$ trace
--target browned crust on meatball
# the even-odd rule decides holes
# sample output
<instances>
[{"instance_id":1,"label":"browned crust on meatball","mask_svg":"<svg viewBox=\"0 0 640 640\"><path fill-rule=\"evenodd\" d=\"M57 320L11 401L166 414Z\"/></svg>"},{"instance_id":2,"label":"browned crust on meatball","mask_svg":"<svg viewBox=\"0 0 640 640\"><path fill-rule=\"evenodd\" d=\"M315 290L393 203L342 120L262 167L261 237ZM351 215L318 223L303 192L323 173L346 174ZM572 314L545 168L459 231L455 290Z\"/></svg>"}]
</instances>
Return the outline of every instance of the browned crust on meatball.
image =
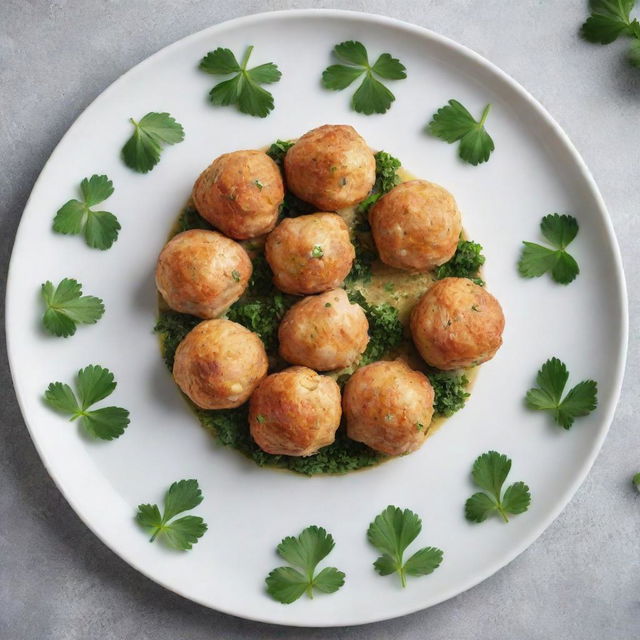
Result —
<instances>
[{"instance_id":1,"label":"browned crust on meatball","mask_svg":"<svg viewBox=\"0 0 640 640\"><path fill-rule=\"evenodd\" d=\"M454 198L447 190L440 186L423 180L413 180L398 185L376 202L369 212L369 218L375 243L382 261L392 267L412 271L427 271L448 261L454 255L462 228L461 223L461 216Z\"/></svg>"},{"instance_id":2,"label":"browned crust on meatball","mask_svg":"<svg viewBox=\"0 0 640 640\"><path fill-rule=\"evenodd\" d=\"M276 455L305 456L313 455L321 448L332 443L341 418L340 390L336 382L329 377L320 375L305 367L292 367L281 372L271 375L264 379L252 395L250 402L249 420L251 435L260 448L268 453Z\"/></svg>"},{"instance_id":3,"label":"browned crust on meatball","mask_svg":"<svg viewBox=\"0 0 640 640\"><path fill-rule=\"evenodd\" d=\"M323 292L337 287L349 273L355 256L355 250L350 240L347 224L339 215L332 213L320 212L313 214L284 219L267 238L265 246L265 256L274 274L274 283L278 288L287 293L303 295ZM321 247L322 256L314 256L315 247Z\"/></svg>"},{"instance_id":4,"label":"browned crust on meatball","mask_svg":"<svg viewBox=\"0 0 640 640\"><path fill-rule=\"evenodd\" d=\"M358 369L351 377L344 388L343 409L347 425L347 435L352 439L364 443L375 450L388 455L402 455L416 450L424 443L433 414L434 391L427 377L423 374L410 368L401 361L379 361Z\"/></svg>"},{"instance_id":5,"label":"browned crust on meatball","mask_svg":"<svg viewBox=\"0 0 640 640\"><path fill-rule=\"evenodd\" d=\"M174 379L183 392L198 406L204 409L220 409L237 407L244 403L267 373L268 359L262 342L258 336L241 325L225 319L206 320L196 326L179 345L176 351L173 369Z\"/></svg>"},{"instance_id":6,"label":"browned crust on meatball","mask_svg":"<svg viewBox=\"0 0 640 640\"><path fill-rule=\"evenodd\" d=\"M285 156L284 164L287 186L298 197L323 210L335 211L355 204L363 200L369 193L374 185L376 165L374 155L364 140L350 125L324 125L306 133L291 147Z\"/></svg>"},{"instance_id":7,"label":"browned crust on meatball","mask_svg":"<svg viewBox=\"0 0 640 640\"><path fill-rule=\"evenodd\" d=\"M480 286L465 278L445 278L432 285L417 303L412 312L410 324L413 341L424 360L429 364L440 369L449 370L478 365L492 358L502 344L502 337L505 321L502 309L496 298Z\"/></svg>"},{"instance_id":8,"label":"browned crust on meatball","mask_svg":"<svg viewBox=\"0 0 640 640\"><path fill-rule=\"evenodd\" d=\"M158 290L169 307L177 311L208 319L221 315L244 293L252 273L252 263L247 253L241 245L217 232L195 229L176 234L163 249L158 259L155 277Z\"/></svg>"},{"instance_id":9,"label":"browned crust on meatball","mask_svg":"<svg viewBox=\"0 0 640 640\"><path fill-rule=\"evenodd\" d=\"M194 204L200 215L225 234L236 239L248 239L268 233L275 227L279 213L279 208L284 198L284 188L281 173L275 162L264 151L250 150L242 150L220 155L198 178L193 189L193 198Z\"/></svg>"},{"instance_id":10,"label":"browned crust on meatball","mask_svg":"<svg viewBox=\"0 0 640 640\"><path fill-rule=\"evenodd\" d=\"M281 322L278 333L281 356L290 363L304 366L320 371L328 371L346 367L356 361L365 350L369 340L367 318L361 307L350 302L344 289L335 289L319 295L305 298L289 309Z\"/></svg>"}]
</instances>

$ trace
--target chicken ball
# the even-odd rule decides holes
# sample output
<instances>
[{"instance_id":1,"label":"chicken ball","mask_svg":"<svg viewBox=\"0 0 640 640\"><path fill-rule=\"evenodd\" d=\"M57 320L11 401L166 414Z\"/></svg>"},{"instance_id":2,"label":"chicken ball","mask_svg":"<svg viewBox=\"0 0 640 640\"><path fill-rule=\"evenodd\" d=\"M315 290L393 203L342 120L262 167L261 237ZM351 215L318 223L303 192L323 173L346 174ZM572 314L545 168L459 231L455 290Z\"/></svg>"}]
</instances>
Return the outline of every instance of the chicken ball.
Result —
<instances>
[{"instance_id":1,"label":"chicken ball","mask_svg":"<svg viewBox=\"0 0 640 640\"><path fill-rule=\"evenodd\" d=\"M415 451L424 443L433 413L434 391L427 377L423 374L409 368L403 361L379 361L358 369L351 377L344 388L343 406L347 427L347 435L352 439L364 443L375 450L388 455L400 455Z\"/></svg>"},{"instance_id":2,"label":"chicken ball","mask_svg":"<svg viewBox=\"0 0 640 640\"><path fill-rule=\"evenodd\" d=\"M367 318L362 308L357 304L351 304L344 289L335 289L319 295L307 297L294 305L285 315L280 325L278 334L280 346L280 355L290 363L304 366L320 371L334 370L349 366L364 352L369 340Z\"/></svg>"},{"instance_id":3,"label":"chicken ball","mask_svg":"<svg viewBox=\"0 0 640 640\"><path fill-rule=\"evenodd\" d=\"M431 286L418 302L412 311L410 325L414 343L424 360L429 364L442 370L450 370L477 365L492 358L502 343L502 334L505 322L503 312L499 303L489 292L469 279L451 277L442 279Z\"/></svg>"},{"instance_id":4,"label":"chicken ball","mask_svg":"<svg viewBox=\"0 0 640 640\"><path fill-rule=\"evenodd\" d=\"M217 232L194 229L178 234L171 239L161 252L156 266L156 286L167 304L174 310L207 319L219 316L244 293L252 273L252 263L247 253L241 245Z\"/></svg>"},{"instance_id":5,"label":"chicken ball","mask_svg":"<svg viewBox=\"0 0 640 640\"><path fill-rule=\"evenodd\" d=\"M350 240L348 226L338 214L321 212L308 215L284 219L267 238L265 246L265 256L274 274L274 283L278 288L287 293L303 295L323 292L337 287L349 273L355 256L355 250Z\"/></svg>"},{"instance_id":6,"label":"chicken ball","mask_svg":"<svg viewBox=\"0 0 640 640\"><path fill-rule=\"evenodd\" d=\"M376 165L374 155L364 140L350 125L325 125L305 133L287 152L284 162L285 174L288 188L298 197L323 210L333 211L359 203L370 193L375 181Z\"/></svg>"},{"instance_id":7,"label":"chicken ball","mask_svg":"<svg viewBox=\"0 0 640 640\"><path fill-rule=\"evenodd\" d=\"M193 198L194 204L200 215L225 234L236 239L247 239L266 234L274 228L279 214L279 208L284 198L284 189L281 173L275 162L262 151L250 150L243 150L221 155L198 177L193 189Z\"/></svg>"},{"instance_id":8,"label":"chicken ball","mask_svg":"<svg viewBox=\"0 0 640 640\"><path fill-rule=\"evenodd\" d=\"M369 212L369 219L375 244L383 262L395 268L411 271L427 271L448 261L455 253L461 230L461 216L453 196L445 189L438 185L422 180L413 180L398 185L376 202Z\"/></svg>"},{"instance_id":9,"label":"chicken ball","mask_svg":"<svg viewBox=\"0 0 640 640\"><path fill-rule=\"evenodd\" d=\"M174 379L182 391L198 406L204 409L222 409L236 407L244 403L267 373L268 361L264 346L259 336L239 324L225 319L212 319L200 323L185 337L176 350L173 371Z\"/></svg>"},{"instance_id":10,"label":"chicken ball","mask_svg":"<svg viewBox=\"0 0 640 640\"><path fill-rule=\"evenodd\" d=\"M341 420L341 400L339 387L333 379L319 374L305 367L296 366L271 375L262 381L251 397L250 403L249 420L251 435L260 448L269 454L296 456L309 456L333 442Z\"/></svg>"}]
</instances>

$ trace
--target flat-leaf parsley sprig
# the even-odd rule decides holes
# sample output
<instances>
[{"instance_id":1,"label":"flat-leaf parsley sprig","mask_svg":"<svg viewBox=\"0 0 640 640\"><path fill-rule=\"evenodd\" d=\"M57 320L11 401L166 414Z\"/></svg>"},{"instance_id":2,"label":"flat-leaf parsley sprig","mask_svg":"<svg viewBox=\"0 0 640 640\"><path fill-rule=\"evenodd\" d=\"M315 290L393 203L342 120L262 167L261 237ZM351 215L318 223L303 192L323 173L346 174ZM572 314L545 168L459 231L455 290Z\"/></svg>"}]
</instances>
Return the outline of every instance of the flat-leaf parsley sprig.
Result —
<instances>
[{"instance_id":1,"label":"flat-leaf parsley sprig","mask_svg":"<svg viewBox=\"0 0 640 640\"><path fill-rule=\"evenodd\" d=\"M490 451L478 457L473 464L472 475L475 484L486 491L473 494L465 503L465 516L469 521L478 523L483 521L493 513L499 513L505 523L508 522L508 514L519 514L524 512L529 508L531 497L528 486L523 482L517 482L510 485L502 495L502 487L510 471L512 462L506 455L494 451Z\"/></svg>"},{"instance_id":2,"label":"flat-leaf parsley sprig","mask_svg":"<svg viewBox=\"0 0 640 640\"><path fill-rule=\"evenodd\" d=\"M309 598L313 598L314 590L326 593L333 593L343 586L345 579L345 574L334 567L326 567L316 574L315 571L318 564L331 552L335 545L333 537L323 527L311 526L304 529L297 538L292 536L284 538L277 548L278 554L292 566L279 567L270 572L266 579L267 592L274 599L284 604L292 603L306 593Z\"/></svg>"},{"instance_id":3,"label":"flat-leaf parsley sprig","mask_svg":"<svg viewBox=\"0 0 640 640\"><path fill-rule=\"evenodd\" d=\"M111 440L122 435L129 422L129 412L125 409L119 407L111 406L90 410L93 405L109 396L115 389L117 385L113 375L109 370L98 365L90 365L78 371L76 382L76 394L67 383L54 382L49 385L44 395L45 402L53 409L63 414L71 416L70 421L79 419L86 432L95 437L105 440Z\"/></svg>"},{"instance_id":4,"label":"flat-leaf parsley sprig","mask_svg":"<svg viewBox=\"0 0 640 640\"><path fill-rule=\"evenodd\" d=\"M622 35L630 36L633 40L629 52L629 61L635 66L640 66L640 21L631 18L630 13L636 4L636 0L590 0L591 15L582 26L581 31L582 36L590 42L606 45L612 43Z\"/></svg>"},{"instance_id":5,"label":"flat-leaf parsley sprig","mask_svg":"<svg viewBox=\"0 0 640 640\"><path fill-rule=\"evenodd\" d=\"M597 407L597 383L593 380L584 380L575 386L562 398L569 377L569 373L565 364L555 357L546 361L539 370L536 379L537 387L531 389L527 392L525 401L527 406L532 409L551 412L556 423L567 430L573 425L575 418L585 416L592 412Z\"/></svg>"},{"instance_id":6,"label":"flat-leaf parsley sprig","mask_svg":"<svg viewBox=\"0 0 640 640\"><path fill-rule=\"evenodd\" d=\"M368 528L367 537L370 543L383 554L373 563L376 571L382 576L398 573L401 581L402 587L406 587L406 576L421 576L430 574L441 565L443 557L443 551L434 547L426 547L418 550L404 562L403 556L405 551L421 532L422 524L420 517L408 509L403 510L397 507L390 505L380 514L373 521Z\"/></svg>"},{"instance_id":7,"label":"flat-leaf parsley sprig","mask_svg":"<svg viewBox=\"0 0 640 640\"><path fill-rule=\"evenodd\" d=\"M197 507L203 501L203 496L196 479L192 479L176 481L170 486L164 497L164 511L161 515L159 507L155 504L139 504L136 520L140 526L151 532L150 543L160 537L167 545L180 550L189 550L204 534L207 530L207 525L201 517L189 515L174 519L179 514Z\"/></svg>"},{"instance_id":8,"label":"flat-leaf parsley sprig","mask_svg":"<svg viewBox=\"0 0 640 640\"><path fill-rule=\"evenodd\" d=\"M575 238L579 229L578 221L572 216L554 213L546 216L542 219L540 226L542 234L548 242L552 245L553 249L531 242L523 242L524 246L518 265L519 274L526 278L541 277L545 272L550 272L552 279L561 284L568 284L574 280L580 272L577 262L566 250L568 246Z\"/></svg>"},{"instance_id":9,"label":"flat-leaf parsley sprig","mask_svg":"<svg viewBox=\"0 0 640 640\"><path fill-rule=\"evenodd\" d=\"M234 105L243 113L262 118L266 117L274 108L274 102L272 94L259 85L277 83L280 79L282 74L275 63L271 62L247 69L247 65L254 47L250 45L246 50L241 63L239 63L232 51L226 48L218 48L210 52L200 61L199 68L203 71L215 75L225 75L236 74L231 78L219 83L212 88L209 94L212 104L221 106Z\"/></svg>"},{"instance_id":10,"label":"flat-leaf parsley sprig","mask_svg":"<svg viewBox=\"0 0 640 640\"><path fill-rule=\"evenodd\" d=\"M460 159L475 166L488 160L495 147L492 139L485 129L485 124L491 108L491 104L486 104L479 121L476 121L469 111L457 100L451 99L448 104L440 108L433 116L427 127L427 132L449 143L460 142L458 151Z\"/></svg>"},{"instance_id":11,"label":"flat-leaf parsley sprig","mask_svg":"<svg viewBox=\"0 0 640 640\"><path fill-rule=\"evenodd\" d=\"M89 178L84 178L79 185L83 200L72 199L65 203L57 212L53 222L53 230L58 233L70 235L83 235L88 246L103 250L109 249L117 239L121 227L115 215L106 211L95 211L91 208L112 196L114 190L112 181L105 175L93 175Z\"/></svg>"},{"instance_id":12,"label":"flat-leaf parsley sprig","mask_svg":"<svg viewBox=\"0 0 640 640\"><path fill-rule=\"evenodd\" d=\"M364 79L354 94L352 100L352 106L355 111L366 115L370 115L375 113L382 114L388 110L395 99L394 95L377 77L387 80L398 80L406 78L406 68L398 59L394 58L388 53L382 53L372 66L369 62L368 54L364 45L357 41L347 41L336 45L333 50L334 55L343 63L329 66L322 74L322 83L325 88L332 90L343 90L364 74Z\"/></svg>"},{"instance_id":13,"label":"flat-leaf parsley sprig","mask_svg":"<svg viewBox=\"0 0 640 640\"><path fill-rule=\"evenodd\" d=\"M168 113L149 112L139 121L129 118L134 127L134 132L122 149L122 156L125 163L128 167L140 173L148 173L159 161L163 145L171 145L184 141L184 128Z\"/></svg>"},{"instance_id":14,"label":"flat-leaf parsley sprig","mask_svg":"<svg viewBox=\"0 0 640 640\"><path fill-rule=\"evenodd\" d=\"M46 308L43 318L43 325L46 331L58 337L68 337L75 333L77 324L94 324L101 318L104 312L104 305L102 299L92 296L82 296L82 285L73 279L65 278L56 287L50 280L41 285L41 293Z\"/></svg>"}]
</instances>

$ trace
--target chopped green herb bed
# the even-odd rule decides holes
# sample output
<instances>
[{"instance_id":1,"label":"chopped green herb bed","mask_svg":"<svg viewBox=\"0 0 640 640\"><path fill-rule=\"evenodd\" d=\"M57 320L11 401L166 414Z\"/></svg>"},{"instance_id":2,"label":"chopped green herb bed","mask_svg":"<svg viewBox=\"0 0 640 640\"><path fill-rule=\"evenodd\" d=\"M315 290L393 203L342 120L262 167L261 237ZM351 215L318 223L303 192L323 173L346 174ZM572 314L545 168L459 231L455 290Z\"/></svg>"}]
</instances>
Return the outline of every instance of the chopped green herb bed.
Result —
<instances>
[{"instance_id":1,"label":"chopped green herb bed","mask_svg":"<svg viewBox=\"0 0 640 640\"><path fill-rule=\"evenodd\" d=\"M483 248L480 244L470 241L460 239L454 256L447 262L436 268L434 274L437 280L449 277L456 277L469 278L479 285L484 287L484 281L478 277L478 272L485 261L485 257L482 253Z\"/></svg>"}]
</instances>

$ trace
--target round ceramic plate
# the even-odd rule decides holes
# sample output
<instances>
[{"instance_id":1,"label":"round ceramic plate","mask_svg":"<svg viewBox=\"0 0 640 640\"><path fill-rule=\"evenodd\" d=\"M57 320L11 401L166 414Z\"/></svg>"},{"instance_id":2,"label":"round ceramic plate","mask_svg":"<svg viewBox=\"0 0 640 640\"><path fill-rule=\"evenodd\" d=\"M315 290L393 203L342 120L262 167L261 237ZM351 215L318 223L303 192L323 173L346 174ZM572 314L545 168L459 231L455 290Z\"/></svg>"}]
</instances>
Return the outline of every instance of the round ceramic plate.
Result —
<instances>
[{"instance_id":1,"label":"round ceramic plate","mask_svg":"<svg viewBox=\"0 0 640 640\"><path fill-rule=\"evenodd\" d=\"M8 281L6 326L13 380L25 420L48 471L79 516L117 554L153 580L196 602L246 618L302 626L350 625L385 619L422 609L458 594L491 575L531 544L562 510L585 477L605 437L619 393L626 349L626 300L621 263L611 224L596 186L571 143L542 107L509 77L472 51L421 28L379 16L333 11L294 11L256 15L214 26L162 50L120 78L81 115L54 151L34 188L17 235ZM234 451L218 447L189 411L162 362L153 328L156 311L154 262L197 174L219 154L238 149L259 148L279 138L293 138L324 123L352 123L372 147L393 153L414 174L447 187L457 198L469 236L485 247L487 288L502 302L507 321L503 347L494 359L481 368L469 402L417 452L371 469L340 477L306 477L259 468ZM337 541L328 563L346 572L346 583L338 593L281 605L264 594L264 577L281 562L274 551L279 541L313 523L325 527ZM51 380L70 382L80 368L94 362L113 370L119 385L108 401L131 410L131 425L120 439L110 442L87 440L76 426L43 405L42 394ZM387 51L407 65L408 79L389 83L397 98L387 115L364 116L349 110L350 90L335 93L321 89L320 76L335 44L350 38L364 42L372 57ZM196 69L203 55L219 46L231 48L239 57L247 45L255 45L252 64L276 61L284 76L271 88L277 107L266 120L209 104L206 95L217 79ZM390 503L420 513L424 528L416 544L441 547L444 564L430 576L412 579L405 590L394 577L379 577L371 566L377 554L364 537L370 520ZM190 552L174 552L151 543L133 520L139 502L160 502L171 481L196 477L206 498L194 512L208 521L209 531ZM511 479L528 482L533 498L529 511L504 524L496 517L476 526L464 520L463 505L471 493L470 468L476 456L493 448L512 457ZM120 238L108 252L89 249L79 237L55 235L50 229L55 211L76 193L81 178L103 172L113 180L115 192L105 205L123 223ZM598 409L567 432L551 423L548 415L524 409L523 398L541 364L553 355L567 362L572 384L591 376L599 382ZM548 277L524 281L515 270L522 240L538 241L540 217L552 212L570 213L578 218L581 232L570 248L582 271L570 286L555 285ZM455 148L422 132L434 111L453 97L478 115L487 102L494 104L487 126L497 147L489 162L476 168L459 161ZM72 276L105 302L106 314L95 326L83 326L69 339L51 337L41 331L40 283ZM151 111L168 111L186 128L185 142L166 149L158 166L146 176L129 171L120 160L120 148L132 132L128 119Z\"/></svg>"}]
</instances>

